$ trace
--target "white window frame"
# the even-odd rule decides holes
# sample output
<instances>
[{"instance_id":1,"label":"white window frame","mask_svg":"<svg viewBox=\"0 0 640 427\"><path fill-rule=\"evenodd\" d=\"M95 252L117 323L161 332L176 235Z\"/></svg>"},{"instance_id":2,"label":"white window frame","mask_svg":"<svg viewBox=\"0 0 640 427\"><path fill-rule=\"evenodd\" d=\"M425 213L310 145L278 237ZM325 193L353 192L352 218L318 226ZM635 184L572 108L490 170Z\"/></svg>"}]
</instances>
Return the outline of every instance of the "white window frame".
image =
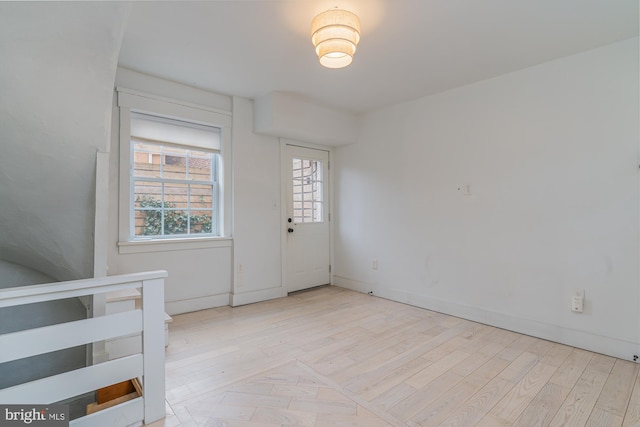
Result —
<instances>
[{"instance_id":1,"label":"white window frame","mask_svg":"<svg viewBox=\"0 0 640 427\"><path fill-rule=\"evenodd\" d=\"M130 253L151 252L231 246L231 191L231 128L232 124L231 113L214 109L158 97L123 88L117 88L120 130L119 223L119 253L123 254ZM135 237L131 236L131 175L132 174L130 124L131 111L172 119L177 119L219 128L221 132L221 143L218 168L219 190L218 223L220 236L206 236L190 235L159 239Z\"/></svg>"}]
</instances>

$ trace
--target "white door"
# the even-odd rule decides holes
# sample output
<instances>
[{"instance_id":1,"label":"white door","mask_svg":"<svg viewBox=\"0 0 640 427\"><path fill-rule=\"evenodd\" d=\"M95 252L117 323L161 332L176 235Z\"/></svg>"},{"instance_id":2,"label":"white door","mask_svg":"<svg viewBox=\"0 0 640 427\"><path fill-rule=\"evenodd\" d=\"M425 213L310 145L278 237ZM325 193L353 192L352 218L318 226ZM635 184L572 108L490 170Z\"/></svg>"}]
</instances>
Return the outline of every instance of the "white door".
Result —
<instances>
[{"instance_id":1,"label":"white door","mask_svg":"<svg viewBox=\"0 0 640 427\"><path fill-rule=\"evenodd\" d=\"M329 213L328 199L328 159L330 154L326 151L306 148L285 144L283 179L285 179L286 197L286 213L284 231L286 235L284 243L285 285L287 293L330 283Z\"/></svg>"}]
</instances>

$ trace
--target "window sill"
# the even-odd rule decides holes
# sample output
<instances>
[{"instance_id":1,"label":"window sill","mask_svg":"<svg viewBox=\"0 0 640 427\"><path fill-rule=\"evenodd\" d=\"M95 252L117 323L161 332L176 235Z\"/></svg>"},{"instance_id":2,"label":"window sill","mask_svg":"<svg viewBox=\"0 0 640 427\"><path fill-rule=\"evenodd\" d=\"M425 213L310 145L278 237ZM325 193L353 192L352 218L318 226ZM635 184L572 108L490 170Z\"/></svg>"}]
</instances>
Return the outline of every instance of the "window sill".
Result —
<instances>
[{"instance_id":1,"label":"window sill","mask_svg":"<svg viewBox=\"0 0 640 427\"><path fill-rule=\"evenodd\" d=\"M141 240L118 242L118 246L119 254L127 254L172 251L215 248L228 247L232 247L233 239L230 237L204 237L200 238L171 239L153 240Z\"/></svg>"}]
</instances>

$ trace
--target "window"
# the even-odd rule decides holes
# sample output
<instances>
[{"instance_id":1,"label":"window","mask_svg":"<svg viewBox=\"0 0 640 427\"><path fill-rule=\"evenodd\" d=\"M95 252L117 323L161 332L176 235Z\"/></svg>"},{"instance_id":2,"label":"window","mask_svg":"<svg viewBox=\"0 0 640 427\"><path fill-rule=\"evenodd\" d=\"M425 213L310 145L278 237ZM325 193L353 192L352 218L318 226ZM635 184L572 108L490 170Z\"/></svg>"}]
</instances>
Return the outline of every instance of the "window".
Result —
<instances>
[{"instance_id":1,"label":"window","mask_svg":"<svg viewBox=\"0 0 640 427\"><path fill-rule=\"evenodd\" d=\"M229 129L231 120L229 115L188 105L184 105L118 90L118 100L120 111L120 253L127 253L176 249L176 245L188 244L192 247L220 246L212 240L230 237L230 228L225 219L230 217L230 193L224 184L231 181L228 168L224 168L224 154L230 151Z\"/></svg>"},{"instance_id":2,"label":"window","mask_svg":"<svg viewBox=\"0 0 640 427\"><path fill-rule=\"evenodd\" d=\"M323 222L323 191L322 162L317 160L313 160L298 158L292 158L293 182L293 214L295 223L304 223Z\"/></svg>"},{"instance_id":3,"label":"window","mask_svg":"<svg viewBox=\"0 0 640 427\"><path fill-rule=\"evenodd\" d=\"M131 116L131 201L131 238L148 237L154 238L181 237L198 234L219 236L216 209L218 203L218 150L220 129L216 128L147 115L133 112Z\"/></svg>"}]
</instances>

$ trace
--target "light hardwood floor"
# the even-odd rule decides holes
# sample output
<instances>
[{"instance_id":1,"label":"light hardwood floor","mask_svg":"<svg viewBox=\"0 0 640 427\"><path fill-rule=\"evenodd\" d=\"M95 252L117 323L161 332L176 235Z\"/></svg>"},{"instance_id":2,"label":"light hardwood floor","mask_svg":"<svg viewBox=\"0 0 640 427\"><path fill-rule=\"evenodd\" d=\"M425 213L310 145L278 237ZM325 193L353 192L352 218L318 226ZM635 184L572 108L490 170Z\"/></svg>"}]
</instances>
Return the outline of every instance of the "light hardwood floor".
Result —
<instances>
[{"instance_id":1,"label":"light hardwood floor","mask_svg":"<svg viewBox=\"0 0 640 427\"><path fill-rule=\"evenodd\" d=\"M234 308L224 307L176 316L170 327L170 345L167 350L166 371L167 418L152 426L260 427L283 426L468 426L489 427L512 426L559 426L640 427L640 380L638 364L354 292L334 287L323 287L276 300Z\"/></svg>"}]
</instances>

